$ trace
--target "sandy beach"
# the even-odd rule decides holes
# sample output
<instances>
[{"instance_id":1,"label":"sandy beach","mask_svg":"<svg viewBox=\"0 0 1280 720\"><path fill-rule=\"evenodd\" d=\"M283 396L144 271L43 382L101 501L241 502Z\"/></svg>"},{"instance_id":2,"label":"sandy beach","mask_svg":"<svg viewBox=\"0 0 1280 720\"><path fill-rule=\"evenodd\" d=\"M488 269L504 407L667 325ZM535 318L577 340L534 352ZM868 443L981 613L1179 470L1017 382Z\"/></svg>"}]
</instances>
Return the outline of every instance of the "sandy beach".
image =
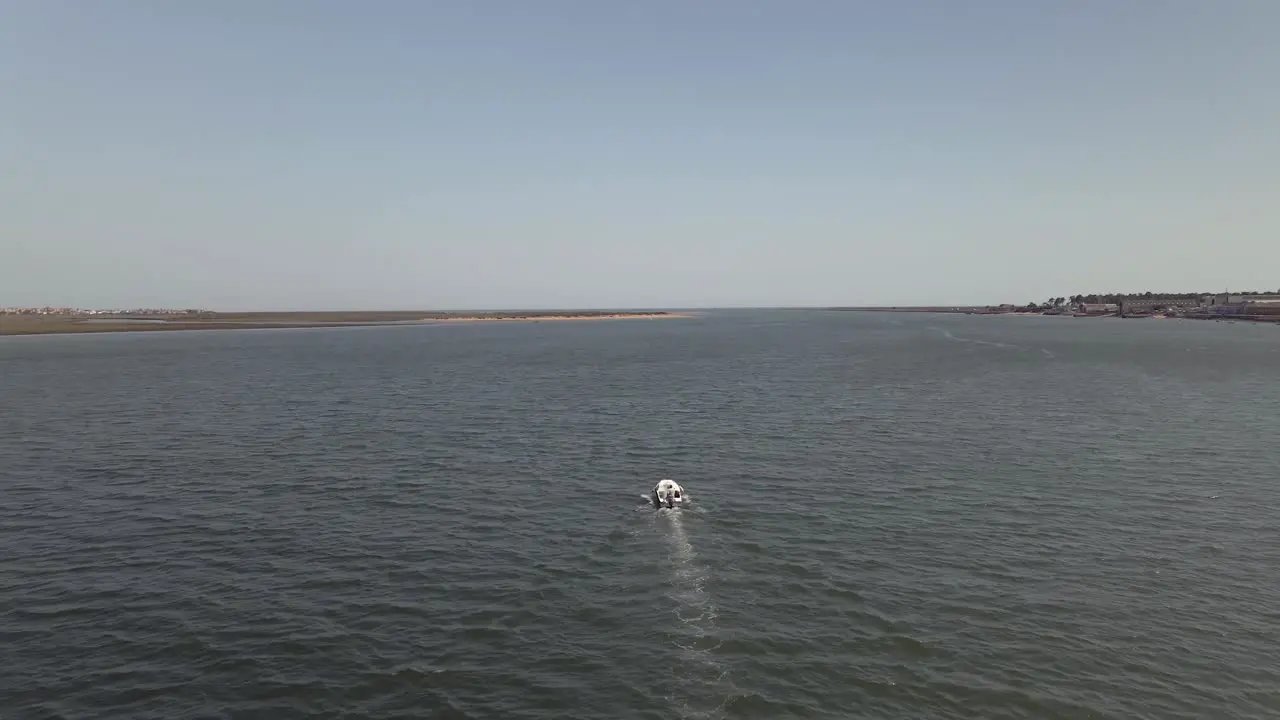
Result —
<instances>
[{"instance_id":1,"label":"sandy beach","mask_svg":"<svg viewBox=\"0 0 1280 720\"><path fill-rule=\"evenodd\" d=\"M0 335L29 335L175 331L342 327L390 325L427 325L443 323L570 321L686 318L691 315L662 312L609 312L601 311L460 313L415 311L336 311L332 312L272 312L202 313L198 315L139 315L117 316L62 314L0 314Z\"/></svg>"}]
</instances>

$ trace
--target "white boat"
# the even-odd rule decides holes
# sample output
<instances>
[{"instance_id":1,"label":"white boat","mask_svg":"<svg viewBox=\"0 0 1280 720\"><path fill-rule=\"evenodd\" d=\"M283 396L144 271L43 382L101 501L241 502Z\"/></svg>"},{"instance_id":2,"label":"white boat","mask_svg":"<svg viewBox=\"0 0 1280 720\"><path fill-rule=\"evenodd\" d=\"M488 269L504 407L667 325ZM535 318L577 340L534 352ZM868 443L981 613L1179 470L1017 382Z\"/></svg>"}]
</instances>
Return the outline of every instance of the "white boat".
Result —
<instances>
[{"instance_id":1,"label":"white boat","mask_svg":"<svg viewBox=\"0 0 1280 720\"><path fill-rule=\"evenodd\" d=\"M651 495L655 507L659 508L663 507L672 508L683 504L687 498L683 488L672 480L663 478L654 488Z\"/></svg>"}]
</instances>

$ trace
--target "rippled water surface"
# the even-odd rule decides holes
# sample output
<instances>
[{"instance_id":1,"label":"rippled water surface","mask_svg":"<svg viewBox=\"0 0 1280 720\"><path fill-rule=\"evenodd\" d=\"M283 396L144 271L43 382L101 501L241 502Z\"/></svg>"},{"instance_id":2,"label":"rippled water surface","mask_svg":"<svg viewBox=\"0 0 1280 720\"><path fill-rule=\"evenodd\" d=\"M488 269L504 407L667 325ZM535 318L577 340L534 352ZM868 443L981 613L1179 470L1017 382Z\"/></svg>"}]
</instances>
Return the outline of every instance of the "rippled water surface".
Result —
<instances>
[{"instance_id":1,"label":"rippled water surface","mask_svg":"<svg viewBox=\"0 0 1280 720\"><path fill-rule=\"evenodd\" d=\"M723 312L676 320L128 334L0 339L0 717L17 718L1277 718L1280 708L1280 328L1228 323L799 312ZM662 476L682 481L694 502L686 510L653 511L641 497Z\"/></svg>"}]
</instances>

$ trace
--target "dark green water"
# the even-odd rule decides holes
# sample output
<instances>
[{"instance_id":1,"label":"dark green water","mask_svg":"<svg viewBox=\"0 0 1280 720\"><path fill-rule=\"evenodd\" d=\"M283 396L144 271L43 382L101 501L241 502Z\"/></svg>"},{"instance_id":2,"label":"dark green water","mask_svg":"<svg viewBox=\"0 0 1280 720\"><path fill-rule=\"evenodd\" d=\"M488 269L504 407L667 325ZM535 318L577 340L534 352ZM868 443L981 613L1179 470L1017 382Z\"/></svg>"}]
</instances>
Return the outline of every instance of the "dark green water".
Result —
<instances>
[{"instance_id":1,"label":"dark green water","mask_svg":"<svg viewBox=\"0 0 1280 720\"><path fill-rule=\"evenodd\" d=\"M728 312L681 320L125 334L0 339L0 717L13 718L1265 718L1280 716L1280 328L1244 324L798 312ZM641 498L662 476L683 482L694 505L655 513Z\"/></svg>"}]
</instances>

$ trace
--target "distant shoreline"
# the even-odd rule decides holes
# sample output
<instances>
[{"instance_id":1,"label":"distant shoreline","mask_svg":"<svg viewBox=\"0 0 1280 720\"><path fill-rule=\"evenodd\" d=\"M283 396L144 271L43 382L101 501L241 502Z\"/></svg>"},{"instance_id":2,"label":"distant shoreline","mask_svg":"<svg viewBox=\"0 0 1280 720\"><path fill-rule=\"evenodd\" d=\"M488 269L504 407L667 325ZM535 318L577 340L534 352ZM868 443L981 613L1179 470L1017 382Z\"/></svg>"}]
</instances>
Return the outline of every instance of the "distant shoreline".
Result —
<instances>
[{"instance_id":1,"label":"distant shoreline","mask_svg":"<svg viewBox=\"0 0 1280 720\"><path fill-rule=\"evenodd\" d=\"M617 313L583 315L579 314L557 314L533 316L500 317L478 316L467 316L449 317L436 320L427 320L426 322L533 322L544 321L579 321L602 320L643 319L686 318L693 317L687 314L671 313Z\"/></svg>"},{"instance_id":2,"label":"distant shoreline","mask_svg":"<svg viewBox=\"0 0 1280 720\"><path fill-rule=\"evenodd\" d=\"M401 311L358 311L338 312L269 312L174 314L154 315L8 314L0 315L0 336L137 332L167 332L197 330L226 330L424 325L447 323L569 321L688 318L692 315L661 311L630 312L620 311L506 312L456 313Z\"/></svg>"},{"instance_id":3,"label":"distant shoreline","mask_svg":"<svg viewBox=\"0 0 1280 720\"><path fill-rule=\"evenodd\" d=\"M845 312L963 314L990 317L1050 317L1083 318L1150 319L1180 319L1204 321L1235 322L1280 323L1280 315L1240 314L1225 314L1198 312L1167 313L1161 312L1148 312L1123 315L1117 311L1093 312L1079 312L1062 309L1042 309L975 307L952 306L942 307L825 307L824 311Z\"/></svg>"}]
</instances>

